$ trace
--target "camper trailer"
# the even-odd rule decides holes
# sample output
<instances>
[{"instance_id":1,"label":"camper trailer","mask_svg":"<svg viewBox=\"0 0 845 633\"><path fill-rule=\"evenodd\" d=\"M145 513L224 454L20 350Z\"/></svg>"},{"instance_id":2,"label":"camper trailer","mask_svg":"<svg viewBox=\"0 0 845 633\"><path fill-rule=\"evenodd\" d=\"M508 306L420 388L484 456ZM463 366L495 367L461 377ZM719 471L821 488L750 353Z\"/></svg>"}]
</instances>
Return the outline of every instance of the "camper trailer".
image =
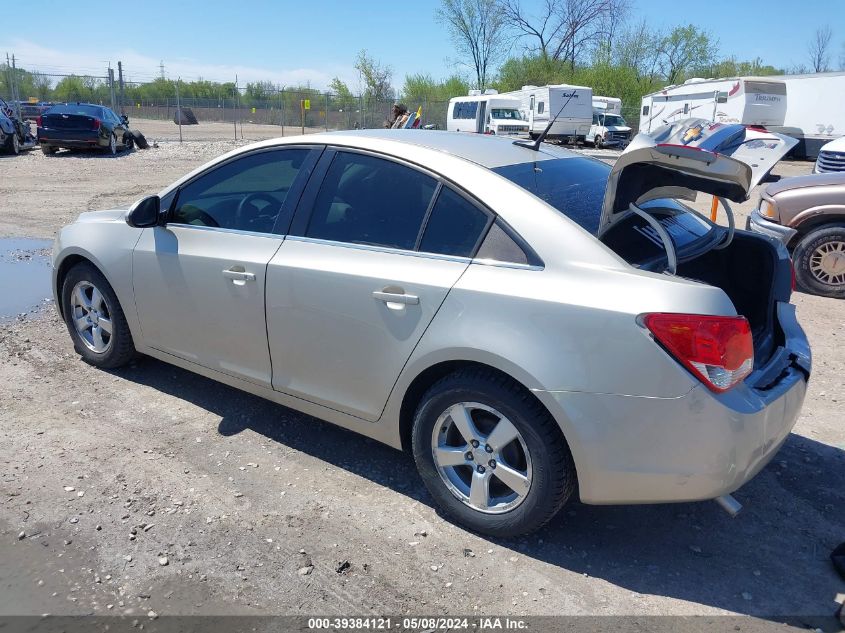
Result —
<instances>
[{"instance_id":1,"label":"camper trailer","mask_svg":"<svg viewBox=\"0 0 845 633\"><path fill-rule=\"evenodd\" d=\"M660 91L644 96L641 105L640 131L647 133L666 124L692 117L724 123L736 123L759 126L783 126L787 107L787 91L785 82L765 77L736 77L725 79L691 79L680 85L666 87Z\"/></svg>"},{"instance_id":2,"label":"camper trailer","mask_svg":"<svg viewBox=\"0 0 845 633\"><path fill-rule=\"evenodd\" d=\"M621 115L622 109L622 101L618 98L598 96L594 96L592 100L593 110L593 117L592 124L585 140L598 148L614 146L625 146L630 141L632 130Z\"/></svg>"},{"instance_id":3,"label":"camper trailer","mask_svg":"<svg viewBox=\"0 0 845 633\"><path fill-rule=\"evenodd\" d=\"M557 117L546 138L575 142L584 142L592 124L592 90L587 87L562 85L532 86L523 86L521 90L504 93L500 95L520 100L523 117L527 122L530 135L535 138L545 130L551 120Z\"/></svg>"},{"instance_id":4,"label":"camper trailer","mask_svg":"<svg viewBox=\"0 0 845 633\"><path fill-rule=\"evenodd\" d=\"M799 142L791 153L797 158L817 159L821 146L845 134L845 108L842 103L845 93L845 72L824 73L778 76L774 78L786 84L787 103L785 117L782 127L771 127L772 131L794 136Z\"/></svg>"},{"instance_id":5,"label":"camper trailer","mask_svg":"<svg viewBox=\"0 0 845 633\"><path fill-rule=\"evenodd\" d=\"M457 97L450 100L447 115L447 130L452 131L481 133L499 135L524 135L528 133L528 124L522 117L519 100L498 95L495 90L488 90L483 93L474 89L467 97Z\"/></svg>"}]
</instances>

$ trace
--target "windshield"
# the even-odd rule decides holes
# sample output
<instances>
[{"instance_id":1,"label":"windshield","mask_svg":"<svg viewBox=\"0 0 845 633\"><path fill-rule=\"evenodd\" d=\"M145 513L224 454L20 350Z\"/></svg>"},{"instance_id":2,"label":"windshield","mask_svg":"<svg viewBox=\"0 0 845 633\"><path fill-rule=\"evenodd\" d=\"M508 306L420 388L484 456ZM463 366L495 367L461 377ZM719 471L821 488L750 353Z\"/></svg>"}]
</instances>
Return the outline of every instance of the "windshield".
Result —
<instances>
[{"instance_id":1,"label":"windshield","mask_svg":"<svg viewBox=\"0 0 845 633\"><path fill-rule=\"evenodd\" d=\"M491 111L493 119L520 120L522 120L521 114L518 110L514 109L497 108L493 108Z\"/></svg>"},{"instance_id":2,"label":"windshield","mask_svg":"<svg viewBox=\"0 0 845 633\"><path fill-rule=\"evenodd\" d=\"M605 126L627 126L625 121L620 115L607 114L602 116Z\"/></svg>"},{"instance_id":3,"label":"windshield","mask_svg":"<svg viewBox=\"0 0 845 633\"><path fill-rule=\"evenodd\" d=\"M589 158L573 157L523 163L497 167L493 171L529 191L549 204L591 233L596 235L599 227L602 204L608 177L611 169L607 164Z\"/></svg>"}]
</instances>

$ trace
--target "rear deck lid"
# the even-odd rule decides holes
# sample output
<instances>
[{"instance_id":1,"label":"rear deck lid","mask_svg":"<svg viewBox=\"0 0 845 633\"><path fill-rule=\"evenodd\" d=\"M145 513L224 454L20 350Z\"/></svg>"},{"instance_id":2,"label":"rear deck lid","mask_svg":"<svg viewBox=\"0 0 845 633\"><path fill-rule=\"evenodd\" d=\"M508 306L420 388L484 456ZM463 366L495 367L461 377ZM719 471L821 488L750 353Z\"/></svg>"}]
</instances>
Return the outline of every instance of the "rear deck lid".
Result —
<instances>
[{"instance_id":1,"label":"rear deck lid","mask_svg":"<svg viewBox=\"0 0 845 633\"><path fill-rule=\"evenodd\" d=\"M598 235L602 235L614 221L623 216L631 203L641 203L654 198L674 198L694 200L698 192L722 197L735 202L747 200L750 192L798 141L793 138L742 125L713 123L702 119L687 119L658 129L649 135L639 133L615 163L607 183Z\"/></svg>"}]
</instances>

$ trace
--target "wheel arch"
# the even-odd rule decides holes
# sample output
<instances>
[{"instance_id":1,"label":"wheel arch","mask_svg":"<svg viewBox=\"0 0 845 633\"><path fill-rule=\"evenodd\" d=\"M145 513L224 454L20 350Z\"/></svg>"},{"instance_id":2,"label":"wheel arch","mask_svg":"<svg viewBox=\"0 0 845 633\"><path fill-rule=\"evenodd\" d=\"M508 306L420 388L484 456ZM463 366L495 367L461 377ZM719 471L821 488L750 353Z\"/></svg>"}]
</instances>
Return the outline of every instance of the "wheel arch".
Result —
<instances>
[{"instance_id":1,"label":"wheel arch","mask_svg":"<svg viewBox=\"0 0 845 633\"><path fill-rule=\"evenodd\" d=\"M842 212L818 214L809 217L805 220L794 227L798 231L791 239L788 247L793 248L805 237L810 233L816 230L830 228L845 228L845 209Z\"/></svg>"},{"instance_id":2,"label":"wheel arch","mask_svg":"<svg viewBox=\"0 0 845 633\"><path fill-rule=\"evenodd\" d=\"M469 368L476 368L491 371L509 379L523 389L545 409L556 422L559 430L571 453L575 467L577 482L576 486L580 486L582 472L587 470L579 467L583 457L574 432L554 398L548 397L548 392L529 387L533 381L528 375L512 367L508 367L509 363L502 358L501 364L494 359L473 359L466 356L439 360L420 368L416 366L413 372L405 372L407 387L401 388L401 399L396 395L395 415L389 415L388 419L398 419L398 447L404 451L410 451L414 416L423 396L429 388L442 378L457 371ZM389 402L385 414L392 408ZM408 374L414 374L412 379L407 378Z\"/></svg>"}]
</instances>

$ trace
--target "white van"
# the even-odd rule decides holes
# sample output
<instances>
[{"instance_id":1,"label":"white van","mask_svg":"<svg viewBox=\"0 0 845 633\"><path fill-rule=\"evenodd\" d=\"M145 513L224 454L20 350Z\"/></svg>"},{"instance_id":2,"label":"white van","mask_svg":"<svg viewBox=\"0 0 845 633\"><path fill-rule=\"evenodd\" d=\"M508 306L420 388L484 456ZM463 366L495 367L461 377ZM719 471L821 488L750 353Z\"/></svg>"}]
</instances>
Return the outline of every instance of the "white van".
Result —
<instances>
[{"instance_id":1,"label":"white van","mask_svg":"<svg viewBox=\"0 0 845 633\"><path fill-rule=\"evenodd\" d=\"M632 130L627 124L621 114L622 108L622 101L618 98L594 96L592 101L593 109L593 121L585 140L598 148L613 146L619 146L624 147L630 141Z\"/></svg>"},{"instance_id":2,"label":"white van","mask_svg":"<svg viewBox=\"0 0 845 633\"><path fill-rule=\"evenodd\" d=\"M561 84L542 86L523 86L521 90L504 93L500 95L520 99L523 116L527 121L530 135L535 138L545 130L551 120L557 118L548 135L549 139L565 140L571 142L583 142L589 132L592 121L592 88Z\"/></svg>"},{"instance_id":3,"label":"white van","mask_svg":"<svg viewBox=\"0 0 845 633\"><path fill-rule=\"evenodd\" d=\"M471 91L467 97L457 97L450 100L447 115L447 131L473 132L497 135L526 135L528 131L528 124L522 117L519 100L500 96L491 89L482 94L478 91Z\"/></svg>"}]
</instances>

